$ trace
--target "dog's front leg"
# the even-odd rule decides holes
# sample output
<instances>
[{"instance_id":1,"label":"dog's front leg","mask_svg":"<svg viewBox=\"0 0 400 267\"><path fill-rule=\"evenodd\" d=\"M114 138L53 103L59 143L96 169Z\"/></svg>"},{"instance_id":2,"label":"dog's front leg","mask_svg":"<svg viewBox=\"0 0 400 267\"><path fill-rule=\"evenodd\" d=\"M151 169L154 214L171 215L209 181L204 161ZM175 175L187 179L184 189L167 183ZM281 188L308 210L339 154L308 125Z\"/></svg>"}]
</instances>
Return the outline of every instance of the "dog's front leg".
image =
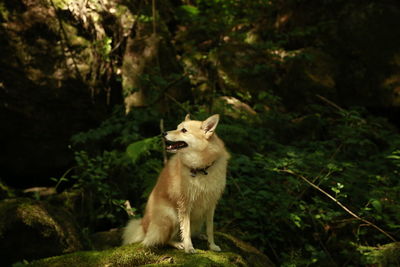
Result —
<instances>
[{"instance_id":1,"label":"dog's front leg","mask_svg":"<svg viewBox=\"0 0 400 267\"><path fill-rule=\"evenodd\" d=\"M189 212L185 212L181 217L180 224L182 238L184 249L186 253L196 253L195 249L194 249L191 238L190 221L190 216Z\"/></svg>"},{"instance_id":2,"label":"dog's front leg","mask_svg":"<svg viewBox=\"0 0 400 267\"><path fill-rule=\"evenodd\" d=\"M206 227L207 237L209 245L210 250L215 251L221 251L221 248L217 245L215 244L214 239L214 229L213 220L215 208L214 206L213 208L211 208L207 214L206 223Z\"/></svg>"}]
</instances>

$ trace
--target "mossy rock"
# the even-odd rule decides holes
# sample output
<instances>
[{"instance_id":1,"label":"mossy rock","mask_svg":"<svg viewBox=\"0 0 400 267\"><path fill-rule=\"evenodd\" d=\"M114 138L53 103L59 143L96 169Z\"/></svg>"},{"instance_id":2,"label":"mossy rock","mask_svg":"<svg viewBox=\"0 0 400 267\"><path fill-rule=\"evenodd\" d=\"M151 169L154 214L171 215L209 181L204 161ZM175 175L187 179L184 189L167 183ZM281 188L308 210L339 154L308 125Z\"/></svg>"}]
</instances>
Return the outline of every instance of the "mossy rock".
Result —
<instances>
[{"instance_id":1,"label":"mossy rock","mask_svg":"<svg viewBox=\"0 0 400 267\"><path fill-rule=\"evenodd\" d=\"M104 250L120 246L122 242L122 237L123 229L121 228L114 228L116 229L111 229L108 231L99 232L95 233L91 236L91 244L93 249L98 250Z\"/></svg>"},{"instance_id":2,"label":"mossy rock","mask_svg":"<svg viewBox=\"0 0 400 267\"><path fill-rule=\"evenodd\" d=\"M216 243L220 245L223 251L217 252L206 250L206 241L200 240L194 240L194 245L197 251L197 254L187 254L180 250L169 248L145 248L139 244L135 244L113 248L101 251L82 251L70 254L38 260L26 265L29 266L52 267L75 266L274 266L268 257L250 245L227 234L221 233L216 233ZM118 239L121 230L113 230L106 233L99 234L95 240L99 242L103 241ZM105 247L105 244L97 244L97 248ZM98 236L107 236L105 239L98 238Z\"/></svg>"},{"instance_id":3,"label":"mossy rock","mask_svg":"<svg viewBox=\"0 0 400 267\"><path fill-rule=\"evenodd\" d=\"M18 198L14 199L7 199L0 201L0 256L2 264L8 265L21 260L29 260L52 256L77 251L83 249L83 244L81 236L76 223L71 214L66 211L61 207L54 207L49 205L42 201L34 200L26 198Z\"/></svg>"},{"instance_id":4,"label":"mossy rock","mask_svg":"<svg viewBox=\"0 0 400 267\"><path fill-rule=\"evenodd\" d=\"M0 200L7 198L14 197L15 195L15 190L9 187L5 184L3 183L1 179L0 180Z\"/></svg>"},{"instance_id":5,"label":"mossy rock","mask_svg":"<svg viewBox=\"0 0 400 267\"><path fill-rule=\"evenodd\" d=\"M400 242L394 242L377 247L363 246L358 247L358 251L360 252L361 256L361 262L366 265L371 266L377 266L381 267L388 266L400 266Z\"/></svg>"}]
</instances>

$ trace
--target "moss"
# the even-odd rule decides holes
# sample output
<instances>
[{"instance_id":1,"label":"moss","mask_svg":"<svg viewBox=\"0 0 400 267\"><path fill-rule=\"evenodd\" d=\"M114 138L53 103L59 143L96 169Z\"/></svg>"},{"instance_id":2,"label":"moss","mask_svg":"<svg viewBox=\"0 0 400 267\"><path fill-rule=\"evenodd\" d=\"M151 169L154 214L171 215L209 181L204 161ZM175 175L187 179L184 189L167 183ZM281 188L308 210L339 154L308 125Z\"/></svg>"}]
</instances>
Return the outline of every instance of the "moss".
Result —
<instances>
[{"instance_id":1,"label":"moss","mask_svg":"<svg viewBox=\"0 0 400 267\"><path fill-rule=\"evenodd\" d=\"M28 202L23 202L18 205L17 210L17 216L20 216L22 220L26 225L31 226L32 226L37 223L43 224L45 227L45 229L52 228L50 229L55 229L57 232L61 230L54 220L43 207L37 205L29 200L26 201Z\"/></svg>"},{"instance_id":2,"label":"moss","mask_svg":"<svg viewBox=\"0 0 400 267\"><path fill-rule=\"evenodd\" d=\"M1 2L0 5L0 20L8 21L8 19L10 15L10 14L9 10L8 10L3 2Z\"/></svg>"},{"instance_id":3,"label":"moss","mask_svg":"<svg viewBox=\"0 0 400 267\"><path fill-rule=\"evenodd\" d=\"M400 242L394 242L396 243L391 243L377 247L363 246L358 247L358 251L360 252L362 261L365 265L382 266L400 266Z\"/></svg>"},{"instance_id":4,"label":"moss","mask_svg":"<svg viewBox=\"0 0 400 267\"><path fill-rule=\"evenodd\" d=\"M207 242L203 240L194 240L194 245L197 249L197 254L187 254L179 250L167 248L160 248L148 249L138 244L134 244L101 251L91 251L77 252L72 254L54 257L40 260L30 263L29 266L54 266L58 267L69 266L163 266L202 266L206 267L217 266L273 266L269 259L255 248L227 234L217 233L216 238L217 243L221 246L223 252L215 252L207 250ZM116 235L115 239L121 232L116 230L107 232L107 235ZM104 243L97 246L103 247Z\"/></svg>"},{"instance_id":5,"label":"moss","mask_svg":"<svg viewBox=\"0 0 400 267\"><path fill-rule=\"evenodd\" d=\"M247 243L239 239L238 239L231 235L224 233L219 233L219 232L215 234L216 238L219 242L219 244L223 250L225 249L231 251L240 255L244 258L246 262L251 264L251 266L258 266L262 267L269 266L274 266L271 260L264 254L254 247Z\"/></svg>"},{"instance_id":6,"label":"moss","mask_svg":"<svg viewBox=\"0 0 400 267\"><path fill-rule=\"evenodd\" d=\"M0 200L6 198L8 198L15 197L15 190L12 189L2 182L0 178Z\"/></svg>"},{"instance_id":7,"label":"moss","mask_svg":"<svg viewBox=\"0 0 400 267\"><path fill-rule=\"evenodd\" d=\"M5 201L0 202L0 215L2 219L0 221L0 238L4 235L4 231L5 231L7 224L13 219L9 216L6 216L6 214L9 214L9 211L13 210L17 207L17 203L13 201L7 200L3 200ZM9 203L9 205L6 204Z\"/></svg>"},{"instance_id":8,"label":"moss","mask_svg":"<svg viewBox=\"0 0 400 267\"><path fill-rule=\"evenodd\" d=\"M83 251L65 255L48 258L36 261L29 264L28 266L44 266L42 267L50 266L54 267L71 266L134 266L145 265L151 263L156 263L160 260L160 256L156 255L153 251L142 247L139 245L135 244L133 245L125 246L103 251Z\"/></svg>"},{"instance_id":9,"label":"moss","mask_svg":"<svg viewBox=\"0 0 400 267\"><path fill-rule=\"evenodd\" d=\"M90 41L81 36L79 36L78 29L74 26L70 24L66 21L63 21L63 27L67 36L68 40L68 44L78 50L86 47L90 47L91 44Z\"/></svg>"},{"instance_id":10,"label":"moss","mask_svg":"<svg viewBox=\"0 0 400 267\"><path fill-rule=\"evenodd\" d=\"M52 0L52 1L55 6L56 7L60 9L68 9L68 7L71 1L72 2L74 1L72 0Z\"/></svg>"},{"instance_id":11,"label":"moss","mask_svg":"<svg viewBox=\"0 0 400 267\"><path fill-rule=\"evenodd\" d=\"M91 237L91 243L93 244L93 248L97 250L103 250L118 246L122 243L122 237L121 239L122 233L122 229L111 229L111 230L103 232L94 233Z\"/></svg>"},{"instance_id":12,"label":"moss","mask_svg":"<svg viewBox=\"0 0 400 267\"><path fill-rule=\"evenodd\" d=\"M19 198L15 199L7 199L0 202L0 239L0 257L8 259L4 263L9 264L24 259L31 260L75 251L83 249L82 238L72 215L60 207L53 207L44 202L25 198Z\"/></svg>"},{"instance_id":13,"label":"moss","mask_svg":"<svg viewBox=\"0 0 400 267\"><path fill-rule=\"evenodd\" d=\"M27 266L53 266L57 267L70 266L138 266L142 265L151 266L162 266L166 265L171 266L202 266L206 267L211 266L246 266L245 262L241 256L230 252L224 252L220 253L202 250L198 250L196 254L187 254L181 251L170 249L145 249L141 245L133 244L99 252L100 251L93 251L77 252L72 254L49 258L33 262Z\"/></svg>"}]
</instances>

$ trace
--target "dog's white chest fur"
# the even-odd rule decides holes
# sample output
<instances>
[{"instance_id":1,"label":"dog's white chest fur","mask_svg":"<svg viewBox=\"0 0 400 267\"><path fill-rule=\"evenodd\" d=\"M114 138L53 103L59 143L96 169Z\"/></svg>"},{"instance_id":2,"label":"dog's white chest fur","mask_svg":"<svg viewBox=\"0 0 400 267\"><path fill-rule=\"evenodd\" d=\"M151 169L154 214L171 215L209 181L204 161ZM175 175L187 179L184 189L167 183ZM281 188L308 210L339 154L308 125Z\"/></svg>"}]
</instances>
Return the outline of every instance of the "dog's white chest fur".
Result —
<instances>
[{"instance_id":1,"label":"dog's white chest fur","mask_svg":"<svg viewBox=\"0 0 400 267\"><path fill-rule=\"evenodd\" d=\"M220 162L215 164L208 169L207 170L207 174L202 173L198 173L193 177L189 170L184 170L182 178L187 182L187 186L185 186L185 192L182 192L186 197L188 201L188 208L190 209L191 219L193 221L199 220L203 220L206 213L210 208L215 206L220 198L224 190L226 183L226 173L224 163Z\"/></svg>"},{"instance_id":2,"label":"dog's white chest fur","mask_svg":"<svg viewBox=\"0 0 400 267\"><path fill-rule=\"evenodd\" d=\"M221 195L225 187L226 182L225 173L220 173L216 170L212 169L211 170L207 170L207 174L197 173L194 177L188 172L184 174L184 179L186 179L188 183L187 192L185 192L191 199L194 205L198 207L196 204L207 204L208 201L211 204L215 203Z\"/></svg>"}]
</instances>

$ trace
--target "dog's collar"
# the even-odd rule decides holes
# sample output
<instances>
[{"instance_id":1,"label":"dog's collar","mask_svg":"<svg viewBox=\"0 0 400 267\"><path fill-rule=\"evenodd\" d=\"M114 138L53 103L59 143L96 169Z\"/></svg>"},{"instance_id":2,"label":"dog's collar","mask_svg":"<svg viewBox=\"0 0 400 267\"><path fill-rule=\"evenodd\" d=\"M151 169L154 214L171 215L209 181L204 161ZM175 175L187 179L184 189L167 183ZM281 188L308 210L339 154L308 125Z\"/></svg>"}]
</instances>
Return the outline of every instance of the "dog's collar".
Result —
<instances>
[{"instance_id":1,"label":"dog's collar","mask_svg":"<svg viewBox=\"0 0 400 267\"><path fill-rule=\"evenodd\" d=\"M213 162L209 165L204 168L190 168L190 173L191 177L196 177L197 174L200 173L204 175L208 175L208 174L207 170L213 165L215 161Z\"/></svg>"}]
</instances>

